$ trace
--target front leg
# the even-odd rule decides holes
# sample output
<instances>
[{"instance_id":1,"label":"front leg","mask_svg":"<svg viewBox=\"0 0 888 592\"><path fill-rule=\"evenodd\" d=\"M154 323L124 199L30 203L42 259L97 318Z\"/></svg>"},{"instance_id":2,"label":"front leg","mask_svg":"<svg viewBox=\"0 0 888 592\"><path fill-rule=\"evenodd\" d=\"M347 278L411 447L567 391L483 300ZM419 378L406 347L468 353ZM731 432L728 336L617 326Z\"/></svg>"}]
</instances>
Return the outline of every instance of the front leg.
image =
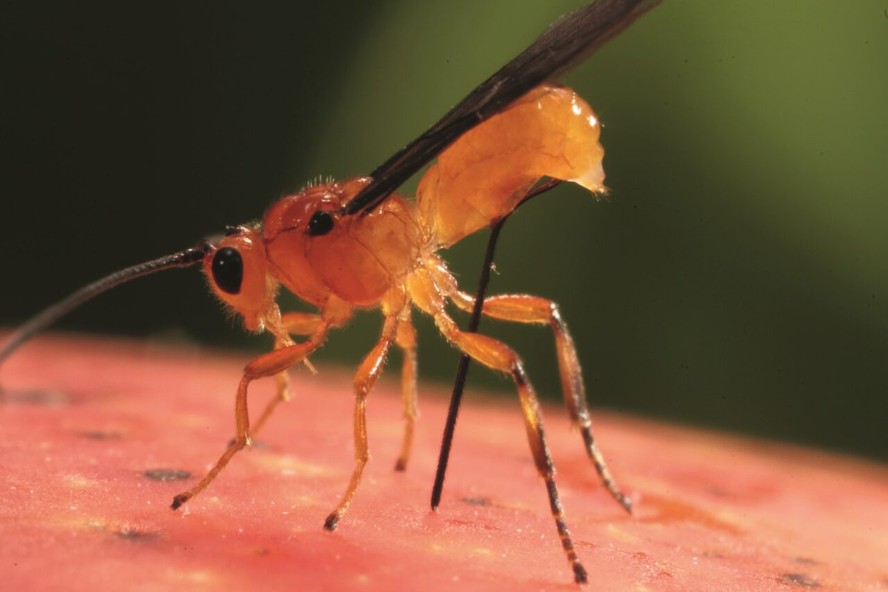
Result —
<instances>
[{"instance_id":1,"label":"front leg","mask_svg":"<svg viewBox=\"0 0 888 592\"><path fill-rule=\"evenodd\" d=\"M282 334L275 337L275 351L294 344L289 334L308 336L312 335L323 329L324 322L321 316L317 314L296 312L282 315L281 320ZM251 434L254 438L280 403L289 401L290 397L289 388L289 376L287 370L283 370L274 376L277 384L276 394L267 404L257 420L252 424ZM316 372L306 356L302 361L306 364L312 372Z\"/></svg>"},{"instance_id":2,"label":"front leg","mask_svg":"<svg viewBox=\"0 0 888 592\"><path fill-rule=\"evenodd\" d=\"M247 396L248 385L255 379L279 374L303 360L322 345L326 334L326 327L322 327L305 342L284 347L260 356L249 362L246 366L237 391L235 409L236 435L226 450L207 474L196 486L174 497L171 507L174 511L205 489L218 475L236 453L251 443Z\"/></svg>"}]
</instances>

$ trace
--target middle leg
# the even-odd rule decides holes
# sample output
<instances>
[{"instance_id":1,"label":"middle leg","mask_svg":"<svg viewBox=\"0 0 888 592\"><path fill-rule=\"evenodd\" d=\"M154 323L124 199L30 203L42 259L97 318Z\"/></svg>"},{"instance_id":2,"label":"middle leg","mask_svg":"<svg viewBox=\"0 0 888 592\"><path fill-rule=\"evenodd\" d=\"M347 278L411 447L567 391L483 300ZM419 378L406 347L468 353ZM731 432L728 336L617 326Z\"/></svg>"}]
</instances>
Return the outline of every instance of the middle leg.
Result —
<instances>
[{"instance_id":1,"label":"middle leg","mask_svg":"<svg viewBox=\"0 0 888 592\"><path fill-rule=\"evenodd\" d=\"M355 399L354 424L355 464L349 484L338 506L325 520L324 528L331 531L335 529L348 508L360 483L364 467L369 459L366 419L366 398L383 370L386 355L390 345L396 337L399 322L398 315L385 317L382 334L370 353L363 360L356 373L354 380Z\"/></svg>"},{"instance_id":2,"label":"middle leg","mask_svg":"<svg viewBox=\"0 0 888 592\"><path fill-rule=\"evenodd\" d=\"M412 445L415 421L418 415L417 404L417 362L415 329L411 320L409 306L400 315L397 331L396 342L403 354L401 383L404 427L404 432L401 450L395 466L395 470L404 471L408 462Z\"/></svg>"}]
</instances>

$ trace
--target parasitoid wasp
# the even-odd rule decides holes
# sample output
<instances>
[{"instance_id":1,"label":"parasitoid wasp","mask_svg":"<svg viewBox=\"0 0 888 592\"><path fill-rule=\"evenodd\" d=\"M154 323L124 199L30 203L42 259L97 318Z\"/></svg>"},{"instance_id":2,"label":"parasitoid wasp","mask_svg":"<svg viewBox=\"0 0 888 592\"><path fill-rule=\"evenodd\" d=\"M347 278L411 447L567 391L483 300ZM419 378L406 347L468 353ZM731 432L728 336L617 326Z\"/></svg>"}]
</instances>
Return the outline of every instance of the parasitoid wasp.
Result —
<instances>
[{"instance_id":1,"label":"parasitoid wasp","mask_svg":"<svg viewBox=\"0 0 888 592\"><path fill-rule=\"evenodd\" d=\"M545 482L551 510L563 548L577 582L586 582L587 574L576 554L556 487L554 466L545 437L537 396L518 355L504 343L473 331L481 316L520 323L548 325L553 329L564 398L571 419L579 426L586 450L606 489L629 512L632 504L611 476L593 437L580 364L571 336L555 302L524 294L485 296L486 280L474 296L462 291L438 252L486 226L493 229L484 268L488 272L499 227L517 206L560 182L573 182L596 194L604 191L599 121L589 105L572 90L549 81L582 60L656 4L658 0L598 0L557 19L537 40L458 103L442 119L364 178L317 184L275 201L259 223L229 228L225 236L173 254L123 269L84 287L29 320L14 333L0 351L0 364L39 331L86 301L124 282L163 270L201 264L215 296L253 332L270 332L275 348L247 363L235 397L236 435L204 479L172 500L175 510L205 489L239 451L248 445L279 403L289 398L287 371L324 345L330 331L344 326L357 309L380 309L384 320L381 334L355 374L354 442L357 459L346 491L323 525L333 531L353 500L369 456L365 412L366 398L382 371L388 350L394 345L404 353L403 396L405 427L397 468L405 469L410 454L417 392L416 345L411 317L413 308L430 316L441 334L464 355L462 376L470 359L510 376L518 393L534 464ZM249 421L247 393L251 381L274 376L278 392L254 423ZM282 312L275 301L281 286L318 309L316 313ZM407 201L394 193L405 181L434 160L420 181L415 201ZM432 504L437 507L455 415L451 413ZM470 330L461 330L447 312L448 303L473 314Z\"/></svg>"}]
</instances>

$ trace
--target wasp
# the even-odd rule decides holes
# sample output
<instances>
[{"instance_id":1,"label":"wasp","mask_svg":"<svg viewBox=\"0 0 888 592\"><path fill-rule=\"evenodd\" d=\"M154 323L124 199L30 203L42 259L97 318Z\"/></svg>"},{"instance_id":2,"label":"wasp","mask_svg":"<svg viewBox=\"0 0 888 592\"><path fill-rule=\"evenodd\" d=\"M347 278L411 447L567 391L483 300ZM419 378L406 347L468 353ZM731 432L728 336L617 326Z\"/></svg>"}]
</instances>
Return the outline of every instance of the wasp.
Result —
<instances>
[{"instance_id":1,"label":"wasp","mask_svg":"<svg viewBox=\"0 0 888 592\"><path fill-rule=\"evenodd\" d=\"M589 105L575 92L550 80L597 49L656 3L642 0L598 0L558 19L529 47L474 90L428 130L365 177L317 184L274 202L259 223L231 227L221 239L202 241L195 247L121 270L81 289L23 325L0 351L0 363L36 333L89 299L126 281L167 269L201 264L213 294L251 331L271 333L274 349L247 362L235 395L236 435L208 473L196 485L174 497L171 507L177 509L208 487L237 453L248 445L278 404L289 398L287 370L308 360L325 343L331 331L343 327L358 309L379 309L383 320L378 340L359 365L354 378L354 468L342 498L323 523L326 530L336 529L357 492L369 454L366 415L366 400L382 371L388 351L394 346L403 352L402 390L405 428L396 468L404 469L408 463L416 415L417 381L416 343L412 315L417 312L430 316L441 335L470 359L511 377L519 398L533 461L545 484L560 540L577 583L588 579L575 550L556 486L554 466L546 440L538 398L519 355L506 344L485 335L460 329L447 310L449 305L471 312L477 298L461 289L439 252L469 235L501 222L527 198L538 193L541 179L574 182L595 195L605 191L599 120ZM555 302L536 296L516 294L484 297L480 311L485 317L552 327L565 403L571 418L579 427L586 451L608 492L629 512L632 504L612 477L594 440L579 357L567 326ZM247 408L250 383L263 377L277 380L277 394L253 424ZM283 288L316 308L316 312L283 312L276 299ZM413 201L393 193L408 178L434 160L421 179Z\"/></svg>"}]
</instances>

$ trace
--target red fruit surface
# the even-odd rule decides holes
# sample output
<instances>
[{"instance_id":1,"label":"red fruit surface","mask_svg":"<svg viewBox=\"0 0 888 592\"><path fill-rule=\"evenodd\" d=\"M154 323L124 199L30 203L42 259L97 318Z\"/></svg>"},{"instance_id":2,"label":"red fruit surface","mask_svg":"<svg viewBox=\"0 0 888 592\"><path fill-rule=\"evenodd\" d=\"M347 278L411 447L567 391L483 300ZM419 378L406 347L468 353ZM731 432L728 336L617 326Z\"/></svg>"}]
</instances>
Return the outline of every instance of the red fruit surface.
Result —
<instances>
[{"instance_id":1,"label":"red fruit surface","mask_svg":"<svg viewBox=\"0 0 888 592\"><path fill-rule=\"evenodd\" d=\"M7 590L564 590L577 589L560 547L543 486L531 463L517 402L481 400L469 392L460 420L441 508L433 514L428 505L446 403L444 388L424 388L413 458L406 472L392 471L402 432L397 383L381 381L368 404L371 459L354 503L334 534L322 530L322 522L346 487L352 466L350 378L348 372L327 368L318 376L294 372L294 401L278 410L251 450L240 453L209 489L175 513L168 506L173 496L193 484L218 457L233 432L233 396L246 355L174 349L142 343L76 338L42 338L27 346L2 369L3 392L0 407L0 588ZM589 591L888 590L888 469L877 464L794 447L714 434L616 415L595 413L597 436L616 477L637 503L635 516L629 516L603 491L562 409L546 407L546 423L568 520L581 558L590 574ZM272 381L260 381L251 392L255 411L272 395Z\"/></svg>"}]
</instances>

